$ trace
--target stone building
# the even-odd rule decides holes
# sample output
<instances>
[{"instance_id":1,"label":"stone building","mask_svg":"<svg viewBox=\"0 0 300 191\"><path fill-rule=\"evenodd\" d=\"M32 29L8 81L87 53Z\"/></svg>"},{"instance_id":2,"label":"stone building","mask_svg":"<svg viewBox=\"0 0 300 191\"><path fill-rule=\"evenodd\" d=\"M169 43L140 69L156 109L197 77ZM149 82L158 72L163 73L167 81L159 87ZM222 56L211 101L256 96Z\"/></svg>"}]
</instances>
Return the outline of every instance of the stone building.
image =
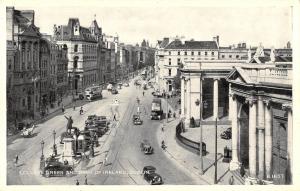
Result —
<instances>
[{"instance_id":1,"label":"stone building","mask_svg":"<svg viewBox=\"0 0 300 191\"><path fill-rule=\"evenodd\" d=\"M7 24L7 36L6 40L7 40L8 69L10 70L8 78L9 86L7 103L8 101L8 115L15 119L15 122L27 119L31 120L35 118L39 110L40 93L39 91L40 81L39 83L40 76L39 67L40 61L40 41L41 35L38 28L34 24L34 11L30 10L15 10L14 7L6 7Z\"/></svg>"},{"instance_id":2,"label":"stone building","mask_svg":"<svg viewBox=\"0 0 300 191\"><path fill-rule=\"evenodd\" d=\"M197 61L186 61L181 70L181 118L184 119L186 127L190 125L190 118L211 120L219 119L226 120L232 125L232 160L229 166L232 171L237 170L243 166L246 170L247 178L246 183L256 184L260 181L270 184L289 184L292 180L292 122L292 67L286 67L293 64L288 61L290 56L280 56L276 53L276 49L270 49L271 54L265 53L263 47L258 47L253 56L249 51L250 58L246 60L223 60ZM205 96L209 92L212 102ZM207 111L211 112L208 117L204 116ZM205 87L205 83L210 83L211 85Z\"/></svg>"},{"instance_id":3,"label":"stone building","mask_svg":"<svg viewBox=\"0 0 300 191\"><path fill-rule=\"evenodd\" d=\"M175 91L175 86L174 79L177 74L178 70L184 62L188 61L213 60L217 60L219 56L218 57L219 51L218 38L216 38L212 41L198 41L192 40L182 43L180 39L176 39L169 43L169 39L165 38L158 46L160 46L156 53L156 70L158 73L157 82L159 85L159 91L161 92L170 93Z\"/></svg>"},{"instance_id":4,"label":"stone building","mask_svg":"<svg viewBox=\"0 0 300 191\"><path fill-rule=\"evenodd\" d=\"M85 88L95 84L99 84L99 69L100 71L98 55L99 57L99 45L102 39L101 36L101 31L97 24L95 20L92 23L90 28L88 28L81 26L78 18L70 18L67 25L62 25L54 26L54 39L59 45L63 45L68 51L68 76L70 89L73 91L73 94L82 94Z\"/></svg>"}]
</instances>

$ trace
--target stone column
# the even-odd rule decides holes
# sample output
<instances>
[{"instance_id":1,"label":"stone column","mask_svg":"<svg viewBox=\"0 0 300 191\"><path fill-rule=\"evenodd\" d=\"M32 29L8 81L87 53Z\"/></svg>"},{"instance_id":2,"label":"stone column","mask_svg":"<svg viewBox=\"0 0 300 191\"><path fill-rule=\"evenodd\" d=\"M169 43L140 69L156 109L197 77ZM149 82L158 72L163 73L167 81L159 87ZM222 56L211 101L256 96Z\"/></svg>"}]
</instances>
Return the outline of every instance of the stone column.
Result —
<instances>
[{"instance_id":1,"label":"stone column","mask_svg":"<svg viewBox=\"0 0 300 191\"><path fill-rule=\"evenodd\" d=\"M258 96L257 107L258 111L257 118L258 139L258 144L257 142L258 150L258 178L262 180L262 179L266 178L264 176L265 167L264 169L265 161L265 149L265 141L264 136L265 132L265 116L264 105L262 96Z\"/></svg>"},{"instance_id":2,"label":"stone column","mask_svg":"<svg viewBox=\"0 0 300 191\"><path fill-rule=\"evenodd\" d=\"M185 81L183 77L181 79L181 117L182 119L185 115L184 111L185 103L185 95L184 91L185 87Z\"/></svg>"},{"instance_id":3,"label":"stone column","mask_svg":"<svg viewBox=\"0 0 300 191\"><path fill-rule=\"evenodd\" d=\"M190 78L185 79L187 80L186 85L186 102L187 100L186 105L186 127L189 127L190 126L191 110L191 93L190 95L191 87L191 82Z\"/></svg>"},{"instance_id":4,"label":"stone column","mask_svg":"<svg viewBox=\"0 0 300 191\"><path fill-rule=\"evenodd\" d=\"M265 172L266 180L272 180L272 131L273 133L272 126L272 109L270 105L270 101L266 99L265 104Z\"/></svg>"},{"instance_id":5,"label":"stone column","mask_svg":"<svg viewBox=\"0 0 300 191\"><path fill-rule=\"evenodd\" d=\"M236 95L230 95L230 96L232 107L231 111L232 111L232 147L232 159L230 163L230 169L231 171L235 170L239 168L240 164L238 160L238 124L238 117L237 106L237 102Z\"/></svg>"},{"instance_id":6,"label":"stone column","mask_svg":"<svg viewBox=\"0 0 300 191\"><path fill-rule=\"evenodd\" d=\"M256 178L256 127L257 105L256 101L254 98L250 98L249 100L248 98L249 106L249 165L250 177L252 178Z\"/></svg>"},{"instance_id":7,"label":"stone column","mask_svg":"<svg viewBox=\"0 0 300 191\"><path fill-rule=\"evenodd\" d=\"M292 106L289 102L288 104L283 104L282 107L287 111L288 117L287 137L287 171L286 176L287 184L292 184L292 180L293 168L292 169L293 163L293 157L292 153L293 141L293 131Z\"/></svg>"},{"instance_id":8,"label":"stone column","mask_svg":"<svg viewBox=\"0 0 300 191\"><path fill-rule=\"evenodd\" d=\"M214 121L217 117L218 119L218 80L220 79L215 78L214 81L214 86L213 101L213 119Z\"/></svg>"},{"instance_id":9,"label":"stone column","mask_svg":"<svg viewBox=\"0 0 300 191\"><path fill-rule=\"evenodd\" d=\"M228 119L231 120L232 120L232 109L233 105L232 107L233 101L232 102L233 97L232 96L231 83L229 83L229 98L228 96L229 99L228 104L229 102L229 106Z\"/></svg>"}]
</instances>

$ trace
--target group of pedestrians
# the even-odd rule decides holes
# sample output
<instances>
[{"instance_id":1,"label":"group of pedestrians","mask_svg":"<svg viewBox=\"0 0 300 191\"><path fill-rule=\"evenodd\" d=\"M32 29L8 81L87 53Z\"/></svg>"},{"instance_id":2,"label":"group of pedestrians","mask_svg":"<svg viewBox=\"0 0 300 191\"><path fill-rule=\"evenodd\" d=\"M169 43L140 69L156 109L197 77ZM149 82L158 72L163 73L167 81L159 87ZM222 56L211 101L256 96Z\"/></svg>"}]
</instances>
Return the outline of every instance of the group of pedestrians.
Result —
<instances>
[{"instance_id":1,"label":"group of pedestrians","mask_svg":"<svg viewBox=\"0 0 300 191\"><path fill-rule=\"evenodd\" d=\"M85 175L84 185L88 185L87 175ZM80 185L79 181L80 180L76 179L76 184L77 186Z\"/></svg>"}]
</instances>

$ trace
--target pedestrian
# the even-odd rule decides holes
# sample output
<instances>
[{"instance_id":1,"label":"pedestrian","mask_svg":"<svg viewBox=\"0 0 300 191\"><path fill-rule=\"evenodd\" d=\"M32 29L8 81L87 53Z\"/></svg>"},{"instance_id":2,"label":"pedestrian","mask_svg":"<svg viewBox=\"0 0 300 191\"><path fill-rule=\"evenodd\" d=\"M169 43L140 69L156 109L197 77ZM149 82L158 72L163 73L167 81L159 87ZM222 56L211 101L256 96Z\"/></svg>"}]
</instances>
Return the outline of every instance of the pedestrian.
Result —
<instances>
[{"instance_id":1,"label":"pedestrian","mask_svg":"<svg viewBox=\"0 0 300 191\"><path fill-rule=\"evenodd\" d=\"M234 183L234 177L232 175L229 180L229 185L233 185Z\"/></svg>"},{"instance_id":2,"label":"pedestrian","mask_svg":"<svg viewBox=\"0 0 300 191\"><path fill-rule=\"evenodd\" d=\"M174 111L173 116L175 120L176 117L176 113Z\"/></svg>"},{"instance_id":3,"label":"pedestrian","mask_svg":"<svg viewBox=\"0 0 300 191\"><path fill-rule=\"evenodd\" d=\"M143 97L145 93L143 90Z\"/></svg>"},{"instance_id":4,"label":"pedestrian","mask_svg":"<svg viewBox=\"0 0 300 191\"><path fill-rule=\"evenodd\" d=\"M84 184L87 185L88 185L87 180L87 175L85 175L85 180Z\"/></svg>"},{"instance_id":5,"label":"pedestrian","mask_svg":"<svg viewBox=\"0 0 300 191\"><path fill-rule=\"evenodd\" d=\"M16 155L15 159L15 163L17 166L18 163L19 157L20 156Z\"/></svg>"},{"instance_id":6,"label":"pedestrian","mask_svg":"<svg viewBox=\"0 0 300 191\"><path fill-rule=\"evenodd\" d=\"M62 112L64 113L65 112L65 108L63 104L62 106Z\"/></svg>"},{"instance_id":7,"label":"pedestrian","mask_svg":"<svg viewBox=\"0 0 300 191\"><path fill-rule=\"evenodd\" d=\"M49 114L49 108L47 106L46 109L47 114Z\"/></svg>"},{"instance_id":8,"label":"pedestrian","mask_svg":"<svg viewBox=\"0 0 300 191\"><path fill-rule=\"evenodd\" d=\"M243 164L242 163L240 170L240 174L243 178L245 174L245 169Z\"/></svg>"},{"instance_id":9,"label":"pedestrian","mask_svg":"<svg viewBox=\"0 0 300 191\"><path fill-rule=\"evenodd\" d=\"M78 186L79 185L79 181L77 179L76 181L76 185Z\"/></svg>"},{"instance_id":10,"label":"pedestrian","mask_svg":"<svg viewBox=\"0 0 300 191\"><path fill-rule=\"evenodd\" d=\"M116 121L116 114L114 114L113 119L113 121Z\"/></svg>"},{"instance_id":11,"label":"pedestrian","mask_svg":"<svg viewBox=\"0 0 300 191\"><path fill-rule=\"evenodd\" d=\"M80 115L84 114L83 113L83 107L81 105L80 111Z\"/></svg>"},{"instance_id":12,"label":"pedestrian","mask_svg":"<svg viewBox=\"0 0 300 191\"><path fill-rule=\"evenodd\" d=\"M73 105L73 109L75 112L76 105L75 107L75 102Z\"/></svg>"}]
</instances>

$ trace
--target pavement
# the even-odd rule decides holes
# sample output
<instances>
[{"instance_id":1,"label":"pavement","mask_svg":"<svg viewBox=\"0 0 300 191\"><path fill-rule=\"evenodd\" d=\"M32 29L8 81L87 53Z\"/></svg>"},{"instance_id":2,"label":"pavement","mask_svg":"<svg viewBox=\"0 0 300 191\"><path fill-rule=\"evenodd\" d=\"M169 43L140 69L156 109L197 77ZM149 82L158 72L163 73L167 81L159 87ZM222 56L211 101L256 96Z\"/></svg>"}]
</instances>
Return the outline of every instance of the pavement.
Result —
<instances>
[{"instance_id":1,"label":"pavement","mask_svg":"<svg viewBox=\"0 0 300 191\"><path fill-rule=\"evenodd\" d=\"M202 125L203 141L206 145L206 149L208 153L203 158L203 168L204 174L202 175L199 174L199 167L200 161L199 154L188 148L179 141L175 136L177 124L180 122L180 118L178 117L176 119L172 118L162 122L161 126L164 126L164 132L160 131L157 132L158 139L161 141L164 140L167 147L165 154L171 159L178 164L181 165L192 173L196 175L203 180L208 184L214 184L215 168L214 169L215 153L215 125L210 121L206 120L206 124ZM222 162L223 156L223 150L225 146L231 148L231 140L227 140L221 139L219 135L227 128L229 127L228 122L222 121L219 123L223 125L218 125L217 134L217 160L218 158L217 167L217 184L229 185L229 178L234 175L229 169L229 163ZM199 142L199 138L200 128L186 128L186 131L180 135L194 141ZM171 110L176 112L179 117L178 110L181 107L175 102L180 98L178 97L168 99L168 108L171 108ZM243 182L238 179L235 179L234 184L243 184ZM167 100L163 99L164 108L166 108L166 101ZM177 104L177 110L174 109ZM221 120L227 120L225 118Z\"/></svg>"}]
</instances>

